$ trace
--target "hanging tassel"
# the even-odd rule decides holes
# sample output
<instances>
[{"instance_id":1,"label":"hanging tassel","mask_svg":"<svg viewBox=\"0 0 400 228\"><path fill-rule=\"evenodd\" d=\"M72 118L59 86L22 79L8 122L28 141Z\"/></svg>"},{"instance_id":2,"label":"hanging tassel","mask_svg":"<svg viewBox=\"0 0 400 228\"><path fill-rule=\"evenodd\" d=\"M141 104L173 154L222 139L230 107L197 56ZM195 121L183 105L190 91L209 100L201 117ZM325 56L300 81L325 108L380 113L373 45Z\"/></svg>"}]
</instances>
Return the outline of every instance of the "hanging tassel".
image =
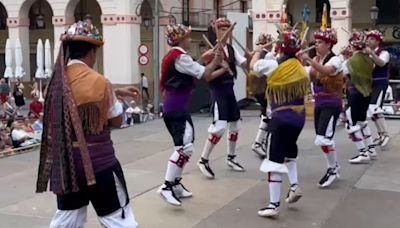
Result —
<instances>
[{"instance_id":1,"label":"hanging tassel","mask_svg":"<svg viewBox=\"0 0 400 228\"><path fill-rule=\"evenodd\" d=\"M124 219L125 219L125 212L124 208L120 208L122 209L122 213L121 218Z\"/></svg>"}]
</instances>

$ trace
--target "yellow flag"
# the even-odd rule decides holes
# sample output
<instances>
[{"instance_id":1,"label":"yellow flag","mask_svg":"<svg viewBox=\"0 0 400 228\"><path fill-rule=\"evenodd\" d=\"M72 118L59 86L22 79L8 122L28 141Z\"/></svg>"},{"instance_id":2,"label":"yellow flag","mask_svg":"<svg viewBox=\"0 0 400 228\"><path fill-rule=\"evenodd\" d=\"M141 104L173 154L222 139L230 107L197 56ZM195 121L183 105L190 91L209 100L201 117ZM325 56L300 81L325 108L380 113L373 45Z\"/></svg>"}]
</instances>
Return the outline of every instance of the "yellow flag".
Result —
<instances>
[{"instance_id":1,"label":"yellow flag","mask_svg":"<svg viewBox=\"0 0 400 228\"><path fill-rule=\"evenodd\" d=\"M323 5L323 10L321 22L321 26L320 28L321 30L325 30L327 28L328 18L327 5L325 2Z\"/></svg>"},{"instance_id":2,"label":"yellow flag","mask_svg":"<svg viewBox=\"0 0 400 228\"><path fill-rule=\"evenodd\" d=\"M306 28L307 30L308 25L306 21L302 21L302 24L300 36L303 40L303 38L305 34Z\"/></svg>"}]
</instances>

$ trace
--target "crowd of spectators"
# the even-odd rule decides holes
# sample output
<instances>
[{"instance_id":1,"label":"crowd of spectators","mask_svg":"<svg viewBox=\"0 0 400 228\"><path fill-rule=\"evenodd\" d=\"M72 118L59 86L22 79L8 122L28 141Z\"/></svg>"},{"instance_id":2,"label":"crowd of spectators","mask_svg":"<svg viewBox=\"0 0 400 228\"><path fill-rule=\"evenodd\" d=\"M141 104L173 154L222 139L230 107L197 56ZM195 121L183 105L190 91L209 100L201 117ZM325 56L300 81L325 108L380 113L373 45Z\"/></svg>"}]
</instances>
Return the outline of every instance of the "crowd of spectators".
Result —
<instances>
[{"instance_id":1,"label":"crowd of spectators","mask_svg":"<svg viewBox=\"0 0 400 228\"><path fill-rule=\"evenodd\" d=\"M37 90L37 83L35 83L31 86L32 90L30 94L32 100L29 105L29 110L27 115L22 114L22 110L26 104L24 93L25 88L21 81L17 80L14 85L12 91L6 80L4 78L0 80L0 99L2 112L0 112L0 153L5 150L11 150L17 148L22 148L37 144L41 141L43 113L43 105L39 100L39 94Z\"/></svg>"}]
</instances>

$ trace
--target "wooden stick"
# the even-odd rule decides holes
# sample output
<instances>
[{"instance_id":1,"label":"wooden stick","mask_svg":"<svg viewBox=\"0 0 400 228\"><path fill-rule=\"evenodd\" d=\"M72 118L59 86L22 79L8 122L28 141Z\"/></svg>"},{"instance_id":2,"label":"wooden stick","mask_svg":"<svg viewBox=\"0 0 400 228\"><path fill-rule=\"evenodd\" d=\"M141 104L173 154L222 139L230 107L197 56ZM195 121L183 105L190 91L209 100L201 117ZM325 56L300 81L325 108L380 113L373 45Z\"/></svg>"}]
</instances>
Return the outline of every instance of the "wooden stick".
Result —
<instances>
[{"instance_id":1,"label":"wooden stick","mask_svg":"<svg viewBox=\"0 0 400 228\"><path fill-rule=\"evenodd\" d=\"M263 47L266 47L273 44L277 42L278 41L274 40L272 41L271 41L265 44L262 44Z\"/></svg>"},{"instance_id":2,"label":"wooden stick","mask_svg":"<svg viewBox=\"0 0 400 228\"><path fill-rule=\"evenodd\" d=\"M212 44L205 35L204 33L202 36L207 45L212 49L214 49L214 45L212 45Z\"/></svg>"},{"instance_id":3,"label":"wooden stick","mask_svg":"<svg viewBox=\"0 0 400 228\"><path fill-rule=\"evenodd\" d=\"M340 28L348 34L350 34L350 32L342 27Z\"/></svg>"},{"instance_id":4,"label":"wooden stick","mask_svg":"<svg viewBox=\"0 0 400 228\"><path fill-rule=\"evenodd\" d=\"M298 25L298 23L297 21L293 27L292 26L292 31L294 31Z\"/></svg>"},{"instance_id":5,"label":"wooden stick","mask_svg":"<svg viewBox=\"0 0 400 228\"><path fill-rule=\"evenodd\" d=\"M212 44L204 34L202 35L204 40L211 49L215 50L215 46L212 45ZM230 75L234 75L233 71L229 68L228 71Z\"/></svg>"},{"instance_id":6,"label":"wooden stick","mask_svg":"<svg viewBox=\"0 0 400 228\"><path fill-rule=\"evenodd\" d=\"M305 40L309 30L309 28L308 26L304 32L303 36L301 40L301 42L302 44Z\"/></svg>"},{"instance_id":7,"label":"wooden stick","mask_svg":"<svg viewBox=\"0 0 400 228\"><path fill-rule=\"evenodd\" d=\"M228 38L230 33L232 32L234 28L237 23L235 21L226 31L221 38L219 37L218 36L218 32L216 32L217 36L217 42L219 43L223 42L221 43L225 43L226 39Z\"/></svg>"},{"instance_id":8,"label":"wooden stick","mask_svg":"<svg viewBox=\"0 0 400 228\"><path fill-rule=\"evenodd\" d=\"M315 48L317 46L313 45L305 49L301 50L297 53L297 55L305 53Z\"/></svg>"}]
</instances>

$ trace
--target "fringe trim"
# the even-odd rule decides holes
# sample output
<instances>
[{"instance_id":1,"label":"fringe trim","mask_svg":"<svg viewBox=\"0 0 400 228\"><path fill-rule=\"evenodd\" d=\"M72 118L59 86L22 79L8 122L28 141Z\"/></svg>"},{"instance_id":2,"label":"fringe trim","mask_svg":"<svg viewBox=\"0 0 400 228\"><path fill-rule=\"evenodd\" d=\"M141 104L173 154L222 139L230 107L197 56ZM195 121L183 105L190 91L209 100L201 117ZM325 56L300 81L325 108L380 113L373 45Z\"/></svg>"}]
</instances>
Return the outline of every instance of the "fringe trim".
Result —
<instances>
[{"instance_id":1,"label":"fringe trim","mask_svg":"<svg viewBox=\"0 0 400 228\"><path fill-rule=\"evenodd\" d=\"M114 93L111 84L107 82L104 97L101 101L97 102L93 102L82 104L78 106L78 112L80 117L82 121L82 128L85 133L93 134L97 134L103 131L108 124L108 111L113 104L114 100Z\"/></svg>"},{"instance_id":2,"label":"fringe trim","mask_svg":"<svg viewBox=\"0 0 400 228\"><path fill-rule=\"evenodd\" d=\"M94 103L89 103L78 106L78 111L80 118L82 121L82 126L84 133L95 134L101 133L106 125L106 123L102 117L101 112L102 114L102 105L99 101Z\"/></svg>"},{"instance_id":3,"label":"fringe trim","mask_svg":"<svg viewBox=\"0 0 400 228\"><path fill-rule=\"evenodd\" d=\"M314 76L316 81L320 83L324 86L325 91L334 95L342 95L343 87L344 89L345 80L342 74L340 72L338 75L332 76L318 74Z\"/></svg>"},{"instance_id":4,"label":"fringe trim","mask_svg":"<svg viewBox=\"0 0 400 228\"><path fill-rule=\"evenodd\" d=\"M266 91L266 96L268 99L268 101L279 105L280 104L291 101L295 99L302 98L308 93L309 89L309 82L308 78L303 78L303 79L290 83L277 86L273 86L269 84L268 85Z\"/></svg>"}]
</instances>

